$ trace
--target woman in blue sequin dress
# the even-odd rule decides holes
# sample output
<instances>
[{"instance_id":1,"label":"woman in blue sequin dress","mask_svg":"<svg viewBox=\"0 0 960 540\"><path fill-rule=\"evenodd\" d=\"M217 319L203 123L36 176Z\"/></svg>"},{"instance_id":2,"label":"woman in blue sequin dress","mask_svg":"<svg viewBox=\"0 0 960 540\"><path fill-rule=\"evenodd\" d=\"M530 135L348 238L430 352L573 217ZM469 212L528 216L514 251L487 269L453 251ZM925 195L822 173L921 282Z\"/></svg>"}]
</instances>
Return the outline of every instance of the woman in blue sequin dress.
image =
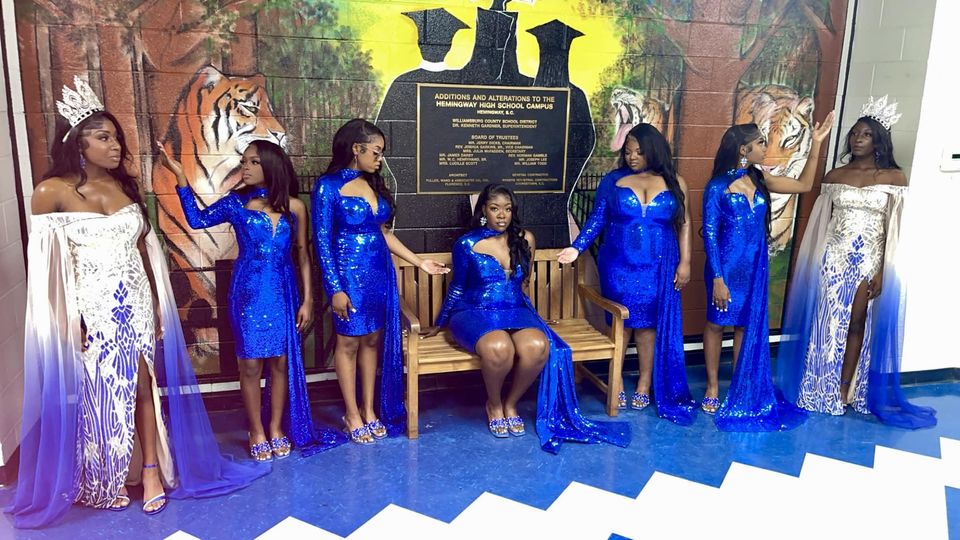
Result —
<instances>
[{"instance_id":1,"label":"woman in blue sequin dress","mask_svg":"<svg viewBox=\"0 0 960 540\"><path fill-rule=\"evenodd\" d=\"M708 301L707 323L704 332L704 349L708 387L701 407L708 413L715 413L718 429L732 431L766 431L790 429L805 421L805 413L785 401L773 385L770 364L768 311L768 240L770 221L770 193L805 193L813 187L821 143L829 133L833 117L832 111L822 125L817 124L812 132L813 143L808 159L798 179L772 175L755 166L764 160L766 143L756 124L735 125L725 132L714 161L713 177L705 188L703 204L703 234L706 257L704 275ZM734 372L727 395L721 405L718 398L718 366L724 326L734 326Z\"/></svg>"},{"instance_id":2,"label":"woman in blue sequin dress","mask_svg":"<svg viewBox=\"0 0 960 540\"><path fill-rule=\"evenodd\" d=\"M265 141L254 141L245 150L241 162L243 187L228 194L201 210L179 163L172 160L161 147L161 160L177 177L177 190L187 221L196 230L229 222L237 236L239 251L231 277L229 311L239 365L241 392L248 418L250 453L258 462L290 454L291 442L306 456L344 443L344 438L335 430L314 427L309 406L302 360L300 336L312 323L312 286L306 232L307 214L305 205L296 197L296 175L289 158L278 145ZM260 383L264 362L270 366L265 393L270 405L268 414L263 414ZM262 416L269 416L269 441L263 427ZM292 253L297 254L296 270Z\"/></svg>"},{"instance_id":3,"label":"woman in blue sequin dress","mask_svg":"<svg viewBox=\"0 0 960 540\"><path fill-rule=\"evenodd\" d=\"M405 421L399 303L392 253L432 274L446 273L449 269L434 261L421 259L402 244L389 228L394 212L393 199L379 171L385 146L385 136L376 126L362 119L354 119L341 126L334 136L331 162L326 171L315 183L312 202L315 246L324 288L334 314L333 324L337 337L334 354L336 371L346 408L344 420L352 441L364 444L402 432ZM374 392L378 361L382 356L380 415L374 410ZM357 405L356 376L358 363L360 369L362 409Z\"/></svg>"},{"instance_id":4,"label":"woman in blue sequin dress","mask_svg":"<svg viewBox=\"0 0 960 540\"><path fill-rule=\"evenodd\" d=\"M660 132L649 124L639 124L630 131L621 150L620 167L605 176L597 189L594 208L573 245L561 252L557 260L562 263L573 262L603 231L604 237L599 249L598 264L602 295L622 304L629 310L629 317L625 322L627 343L632 335L637 345L640 370L639 382L630 402L631 408L642 409L650 403L651 382L658 415L683 425L692 424L696 405L688 390L684 360L680 291L690 280L691 236L686 182L676 174L668 144ZM626 393L619 391L620 407L626 408ZM623 388L622 380L610 382Z\"/></svg>"},{"instance_id":5,"label":"woman in blue sequin dress","mask_svg":"<svg viewBox=\"0 0 960 540\"><path fill-rule=\"evenodd\" d=\"M527 283L535 247L534 234L522 229L516 216L517 206L512 192L501 184L489 184L480 194L472 219L473 229L457 240L452 251L454 272L443 306L436 320L437 326L426 335L436 335L443 326L449 326L455 339L460 346L480 356L482 374L487 392L486 411L489 431L497 438L525 435L525 425L516 408L519 400L539 374L540 384L538 396L537 431L542 449L555 454L564 440L590 443L607 442L621 446L629 444L629 425L621 422L590 422L580 412L573 384L571 350L538 315L524 291ZM504 380L512 369L514 373L511 388L503 398Z\"/></svg>"}]
</instances>

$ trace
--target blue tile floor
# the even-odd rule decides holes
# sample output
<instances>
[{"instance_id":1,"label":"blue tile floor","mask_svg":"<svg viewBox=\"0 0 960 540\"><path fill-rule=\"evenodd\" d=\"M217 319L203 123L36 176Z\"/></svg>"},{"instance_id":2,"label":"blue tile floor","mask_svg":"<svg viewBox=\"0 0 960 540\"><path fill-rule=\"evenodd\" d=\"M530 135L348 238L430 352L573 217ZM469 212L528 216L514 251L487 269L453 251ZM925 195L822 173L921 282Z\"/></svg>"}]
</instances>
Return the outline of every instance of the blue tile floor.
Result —
<instances>
[{"instance_id":1,"label":"blue tile floor","mask_svg":"<svg viewBox=\"0 0 960 540\"><path fill-rule=\"evenodd\" d=\"M255 538L289 516L345 537L391 503L449 523L485 491L545 510L573 480L632 498L638 495L655 471L718 487L733 461L795 476L799 474L805 454L810 453L870 467L878 445L940 458L940 436L960 440L960 382L913 386L905 389L912 401L938 409L939 424L935 428L912 432L883 426L871 417L850 413L842 417L813 415L801 428L785 433L721 433L715 429L711 417L701 414L693 426L683 428L657 418L652 407L644 411L622 411L620 419L630 422L634 434L631 447L567 444L556 457L540 450L535 436L496 440L486 432L480 387L421 395L421 435L419 439L393 438L366 447L350 444L309 458L293 457L275 463L272 473L241 492L215 499L175 501L160 515L148 517L140 513L135 489L132 509L117 513L74 507L59 525L40 531L13 530L8 515L0 515L0 538L164 538L180 530L203 540ZM213 414L214 424L226 452L241 454L245 436L240 410ZM945 495L951 538L960 538L960 490L947 487ZM604 419L601 394L585 382L579 389L582 409L592 417ZM333 424L341 413L337 406L317 407L317 419ZM703 395L702 368L690 368L691 386L695 396ZM535 414L534 392L529 393L520 410L530 425ZM6 505L12 497L10 490L0 490L0 505ZM636 383L628 378L628 391Z\"/></svg>"}]
</instances>

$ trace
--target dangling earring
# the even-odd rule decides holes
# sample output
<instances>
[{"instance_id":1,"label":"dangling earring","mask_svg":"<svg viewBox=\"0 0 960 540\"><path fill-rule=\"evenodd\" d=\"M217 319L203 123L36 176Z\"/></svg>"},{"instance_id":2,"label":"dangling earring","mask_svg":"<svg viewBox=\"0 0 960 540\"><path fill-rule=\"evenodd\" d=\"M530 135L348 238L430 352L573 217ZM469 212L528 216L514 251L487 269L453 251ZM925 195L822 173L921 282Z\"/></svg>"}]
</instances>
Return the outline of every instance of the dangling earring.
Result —
<instances>
[{"instance_id":1,"label":"dangling earring","mask_svg":"<svg viewBox=\"0 0 960 540\"><path fill-rule=\"evenodd\" d=\"M81 153L80 160L80 167L81 169L85 169L86 162L85 159Z\"/></svg>"},{"instance_id":2,"label":"dangling earring","mask_svg":"<svg viewBox=\"0 0 960 540\"><path fill-rule=\"evenodd\" d=\"M875 156L875 161L877 161L877 163L880 159L880 154L879 150L875 150L874 154Z\"/></svg>"},{"instance_id":3,"label":"dangling earring","mask_svg":"<svg viewBox=\"0 0 960 540\"><path fill-rule=\"evenodd\" d=\"M487 223L487 219L485 216L481 216L481 217L479 220L479 222L481 226L485 226Z\"/></svg>"},{"instance_id":4,"label":"dangling earring","mask_svg":"<svg viewBox=\"0 0 960 540\"><path fill-rule=\"evenodd\" d=\"M354 154L354 157L350 165L351 170L352 169L358 169L358 165L357 154Z\"/></svg>"},{"instance_id":5,"label":"dangling earring","mask_svg":"<svg viewBox=\"0 0 960 540\"><path fill-rule=\"evenodd\" d=\"M747 158L745 156L741 156L740 160L739 161L739 169L743 169L747 168L748 162Z\"/></svg>"}]
</instances>

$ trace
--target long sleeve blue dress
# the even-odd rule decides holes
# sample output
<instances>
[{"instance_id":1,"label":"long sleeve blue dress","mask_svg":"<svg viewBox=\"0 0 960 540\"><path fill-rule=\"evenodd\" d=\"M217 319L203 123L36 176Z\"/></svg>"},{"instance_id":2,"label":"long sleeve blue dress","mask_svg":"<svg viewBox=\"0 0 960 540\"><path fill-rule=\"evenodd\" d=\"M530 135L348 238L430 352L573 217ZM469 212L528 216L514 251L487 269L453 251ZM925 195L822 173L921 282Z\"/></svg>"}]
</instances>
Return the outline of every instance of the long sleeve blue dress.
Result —
<instances>
[{"instance_id":1,"label":"long sleeve blue dress","mask_svg":"<svg viewBox=\"0 0 960 540\"><path fill-rule=\"evenodd\" d=\"M769 261L767 247L766 200L758 189L751 204L744 194L728 192L729 185L747 173L748 169L739 169L710 180L705 190L703 204L703 233L706 256L705 275L708 303L708 319L715 324L745 327L739 356L727 394L716 414L715 423L722 431L774 431L791 429L805 422L806 413L785 401L772 380L769 343L768 298ZM714 277L722 277L732 296L727 311L722 312L712 305Z\"/></svg>"},{"instance_id":2,"label":"long sleeve blue dress","mask_svg":"<svg viewBox=\"0 0 960 540\"><path fill-rule=\"evenodd\" d=\"M292 262L292 250L297 224L294 214L281 217L275 227L269 215L261 211L248 209L244 206L254 197L267 197L267 191L261 188L243 193L231 192L204 209L199 208L193 191L189 186L176 188L187 220L191 227L199 229L227 223L232 225L237 237L239 252L232 274L230 289L230 322L236 342L237 357L243 359L268 358L286 354L288 366L288 400L284 415L284 430L305 456L332 448L346 441L345 436L330 428L315 426L311 415L302 359L300 336L296 326L296 314L300 305L298 279ZM269 405L269 371L263 402L265 413Z\"/></svg>"},{"instance_id":3,"label":"long sleeve blue dress","mask_svg":"<svg viewBox=\"0 0 960 540\"><path fill-rule=\"evenodd\" d=\"M314 242L320 266L323 285L328 298L339 292L347 293L355 310L346 321L334 316L334 330L338 335L357 336L369 334L380 329L384 329L381 374L380 419L391 436L404 432L406 420L404 403L403 364L401 344L399 301L395 270L382 229L390 217L390 206L382 197L378 197L376 210L362 197L340 195L340 190L345 184L361 176L361 172L353 169L344 169L321 177L315 183L312 200Z\"/></svg>"},{"instance_id":4,"label":"long sleeve blue dress","mask_svg":"<svg viewBox=\"0 0 960 540\"><path fill-rule=\"evenodd\" d=\"M455 340L463 347L474 352L476 343L484 334L496 330L516 330L526 328L537 328L543 331L550 342L549 358L540 376L537 413L537 431L542 449L551 453L557 453L563 441L590 443L606 442L626 448L630 440L629 424L622 422L596 422L586 419L580 411L574 385L571 349L539 316L522 289L524 278L524 266L518 264L508 276L498 261L492 256L475 252L473 248L478 241L501 234L484 226L470 231L457 240L453 249L453 278L443 305L435 321L438 327L449 325Z\"/></svg>"},{"instance_id":5,"label":"long sleeve blue dress","mask_svg":"<svg viewBox=\"0 0 960 540\"><path fill-rule=\"evenodd\" d=\"M654 328L657 334L654 353L653 394L659 416L682 425L691 425L694 419L696 404L689 393L684 360L680 292L675 289L673 281L680 258L678 237L673 225L673 216L679 206L675 197L668 189L659 193L646 205L642 204L632 189L615 185L618 180L635 172L626 166L606 174L596 192L594 208L572 246L583 253L603 231L597 262L603 296L622 304L629 310L629 317L624 323L626 328Z\"/></svg>"}]
</instances>

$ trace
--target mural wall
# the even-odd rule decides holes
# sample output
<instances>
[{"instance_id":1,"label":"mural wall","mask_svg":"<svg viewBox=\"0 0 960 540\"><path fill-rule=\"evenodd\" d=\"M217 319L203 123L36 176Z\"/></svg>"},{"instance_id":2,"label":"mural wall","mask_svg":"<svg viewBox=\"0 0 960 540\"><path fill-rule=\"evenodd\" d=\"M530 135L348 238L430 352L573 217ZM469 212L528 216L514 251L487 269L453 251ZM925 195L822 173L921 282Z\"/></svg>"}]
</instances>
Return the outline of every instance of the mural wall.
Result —
<instances>
[{"instance_id":1,"label":"mural wall","mask_svg":"<svg viewBox=\"0 0 960 540\"><path fill-rule=\"evenodd\" d=\"M721 133L730 123L757 122L770 141L766 167L779 174L798 175L809 151L814 111L833 106L847 2L820 0L577 0L368 2L344 0L62 0L16 0L16 19L34 182L46 168L60 87L76 74L87 79L121 121L148 193L151 212L170 252L177 299L198 373L214 376L235 372L225 306L229 264L237 249L229 227L193 232L185 223L174 190L175 180L155 163L150 141L159 140L185 165L193 186L205 201L211 202L236 185L240 153L251 140L266 139L283 144L294 157L306 199L313 179L325 168L333 132L346 120L358 116L373 120L387 133L387 174L397 194L396 232L414 251L444 251L461 231L470 210L468 195L416 194L416 136L429 136L431 126L417 124L416 84L432 83L568 89L570 106L564 192L522 195L522 217L545 248L569 243L568 200L589 208L591 180L611 168L627 131L639 122L650 122L662 130L675 147L680 171L690 186L695 229L699 229L701 195ZM776 242L772 247L771 326L778 325L795 224L802 213L794 197L777 199ZM686 334L697 334L702 329L705 300L702 282L695 280L684 294ZM307 345L316 369L324 369L330 336L328 322L320 322ZM702 275L703 253L697 239L694 276Z\"/></svg>"}]
</instances>

